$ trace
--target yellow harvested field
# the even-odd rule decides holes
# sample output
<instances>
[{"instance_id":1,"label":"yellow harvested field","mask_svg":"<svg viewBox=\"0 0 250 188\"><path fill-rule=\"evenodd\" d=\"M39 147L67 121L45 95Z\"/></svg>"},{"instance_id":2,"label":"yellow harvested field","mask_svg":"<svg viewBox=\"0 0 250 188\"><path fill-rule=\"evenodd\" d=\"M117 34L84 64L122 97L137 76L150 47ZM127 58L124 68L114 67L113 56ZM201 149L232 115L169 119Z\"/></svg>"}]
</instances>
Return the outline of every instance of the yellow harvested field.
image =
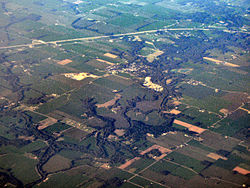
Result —
<instances>
[{"instance_id":1,"label":"yellow harvested field","mask_svg":"<svg viewBox=\"0 0 250 188\"><path fill-rule=\"evenodd\" d=\"M68 59L67 59L57 62L57 64L64 65L68 64L72 62L72 60Z\"/></svg>"},{"instance_id":2,"label":"yellow harvested field","mask_svg":"<svg viewBox=\"0 0 250 188\"><path fill-rule=\"evenodd\" d=\"M105 53L104 56L111 58L117 58L119 56L109 53Z\"/></svg>"},{"instance_id":3,"label":"yellow harvested field","mask_svg":"<svg viewBox=\"0 0 250 188\"><path fill-rule=\"evenodd\" d=\"M113 99L102 104L96 104L97 108L103 108L101 107L108 108L110 106L114 105L118 99L119 100L121 97L121 95L120 94L116 94L114 98L115 99Z\"/></svg>"},{"instance_id":4,"label":"yellow harvested field","mask_svg":"<svg viewBox=\"0 0 250 188\"><path fill-rule=\"evenodd\" d=\"M115 64L101 59L96 59L97 61L108 64L109 65L113 65Z\"/></svg>"},{"instance_id":5,"label":"yellow harvested field","mask_svg":"<svg viewBox=\"0 0 250 188\"><path fill-rule=\"evenodd\" d=\"M177 115L181 113L181 111L174 109L170 110L172 111L163 111L163 113L165 113Z\"/></svg>"},{"instance_id":6,"label":"yellow harvested field","mask_svg":"<svg viewBox=\"0 0 250 188\"><path fill-rule=\"evenodd\" d=\"M149 44L154 46L154 43L153 42L145 41L146 44Z\"/></svg>"},{"instance_id":7,"label":"yellow harvested field","mask_svg":"<svg viewBox=\"0 0 250 188\"><path fill-rule=\"evenodd\" d=\"M89 77L94 78L99 78L101 77L92 74L83 72L84 73L65 73L64 75L65 77L80 81L84 79Z\"/></svg>"},{"instance_id":8,"label":"yellow harvested field","mask_svg":"<svg viewBox=\"0 0 250 188\"><path fill-rule=\"evenodd\" d=\"M238 65L227 62L219 60L213 59L215 58L203 57L203 59L214 62L220 64L222 64L226 66L235 67L241 67Z\"/></svg>"},{"instance_id":9,"label":"yellow harvested field","mask_svg":"<svg viewBox=\"0 0 250 188\"><path fill-rule=\"evenodd\" d=\"M152 83L151 78L152 77L146 77L143 85L158 92L159 92L163 91L163 87L157 84Z\"/></svg>"},{"instance_id":10,"label":"yellow harvested field","mask_svg":"<svg viewBox=\"0 0 250 188\"><path fill-rule=\"evenodd\" d=\"M125 169L126 168L136 161L140 159L140 157L136 157L128 161L120 166L118 167L121 169Z\"/></svg>"},{"instance_id":11,"label":"yellow harvested field","mask_svg":"<svg viewBox=\"0 0 250 188\"><path fill-rule=\"evenodd\" d=\"M215 58L203 57L203 59L217 63L223 63L223 61L214 59Z\"/></svg>"},{"instance_id":12,"label":"yellow harvested field","mask_svg":"<svg viewBox=\"0 0 250 188\"><path fill-rule=\"evenodd\" d=\"M238 65L227 62L223 63L227 66L234 67L241 67Z\"/></svg>"},{"instance_id":13,"label":"yellow harvested field","mask_svg":"<svg viewBox=\"0 0 250 188\"><path fill-rule=\"evenodd\" d=\"M250 171L245 169L238 166L234 168L233 171L236 171L241 174L244 175L250 174Z\"/></svg>"},{"instance_id":14,"label":"yellow harvested field","mask_svg":"<svg viewBox=\"0 0 250 188\"><path fill-rule=\"evenodd\" d=\"M206 156L215 160L221 159L226 160L227 160L227 158L219 155L215 153L210 153Z\"/></svg>"},{"instance_id":15,"label":"yellow harvested field","mask_svg":"<svg viewBox=\"0 0 250 188\"><path fill-rule=\"evenodd\" d=\"M116 129L114 132L119 136L123 136L125 133L125 129Z\"/></svg>"},{"instance_id":16,"label":"yellow harvested field","mask_svg":"<svg viewBox=\"0 0 250 188\"><path fill-rule=\"evenodd\" d=\"M182 121L178 120L175 119L173 123L180 125L184 127L188 128L189 131L192 131L197 133L200 134L206 130L206 129L201 128L190 124Z\"/></svg>"},{"instance_id":17,"label":"yellow harvested field","mask_svg":"<svg viewBox=\"0 0 250 188\"><path fill-rule=\"evenodd\" d=\"M152 63L156 57L157 57L163 54L165 52L158 50L157 50L153 53L148 55L147 57L147 61Z\"/></svg>"},{"instance_id":18,"label":"yellow harvested field","mask_svg":"<svg viewBox=\"0 0 250 188\"><path fill-rule=\"evenodd\" d=\"M44 120L43 120L38 123L39 124L38 129L39 130L45 129L46 128L56 123L57 123L57 119L52 118L48 118Z\"/></svg>"},{"instance_id":19,"label":"yellow harvested field","mask_svg":"<svg viewBox=\"0 0 250 188\"><path fill-rule=\"evenodd\" d=\"M166 84L170 84L172 81L172 79L167 79L166 82Z\"/></svg>"}]
</instances>

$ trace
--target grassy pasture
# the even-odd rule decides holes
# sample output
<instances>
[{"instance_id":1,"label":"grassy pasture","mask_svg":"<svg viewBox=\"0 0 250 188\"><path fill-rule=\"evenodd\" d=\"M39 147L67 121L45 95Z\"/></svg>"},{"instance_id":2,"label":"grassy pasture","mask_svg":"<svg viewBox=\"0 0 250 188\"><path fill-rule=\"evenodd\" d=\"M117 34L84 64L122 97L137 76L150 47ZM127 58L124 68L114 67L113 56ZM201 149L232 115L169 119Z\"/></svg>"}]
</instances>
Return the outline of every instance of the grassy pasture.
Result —
<instances>
[{"instance_id":1,"label":"grassy pasture","mask_svg":"<svg viewBox=\"0 0 250 188\"><path fill-rule=\"evenodd\" d=\"M72 126L66 125L68 124L57 122L59 123L56 123L44 129L44 131L45 131L49 133L60 132L70 128Z\"/></svg>"},{"instance_id":2,"label":"grassy pasture","mask_svg":"<svg viewBox=\"0 0 250 188\"><path fill-rule=\"evenodd\" d=\"M133 163L128 167L126 169L129 171L133 171L131 172L137 173L144 169L146 167L154 162L154 160L150 159L142 159L138 160Z\"/></svg>"},{"instance_id":3,"label":"grassy pasture","mask_svg":"<svg viewBox=\"0 0 250 188\"><path fill-rule=\"evenodd\" d=\"M215 128L212 130L223 135L229 136L233 136L242 129L250 127L248 125L250 118L250 116L248 114L244 116L243 117L239 117L237 120L233 120L229 119L230 117L223 120L219 123L220 124L215 127L219 126L217 127L219 128Z\"/></svg>"},{"instance_id":4,"label":"grassy pasture","mask_svg":"<svg viewBox=\"0 0 250 188\"><path fill-rule=\"evenodd\" d=\"M199 161L195 159L182 154L178 152L174 152L170 153L167 157L168 158L172 161L177 163L188 167L192 169L197 172L199 172L203 170L206 166L204 165Z\"/></svg>"},{"instance_id":5,"label":"grassy pasture","mask_svg":"<svg viewBox=\"0 0 250 188\"><path fill-rule=\"evenodd\" d=\"M37 140L27 145L23 146L20 150L22 152L30 152L41 149L42 148L44 148L48 145L44 144L46 143L40 140Z\"/></svg>"},{"instance_id":6,"label":"grassy pasture","mask_svg":"<svg viewBox=\"0 0 250 188\"><path fill-rule=\"evenodd\" d=\"M74 170L71 170L64 172L57 173L50 176L49 177L48 181L44 182L43 181L40 185L34 186L37 188L57 187L66 187L71 188L75 187L81 183L87 181L89 178L86 176L85 176L73 169ZM72 172L72 176L71 174Z\"/></svg>"},{"instance_id":7,"label":"grassy pasture","mask_svg":"<svg viewBox=\"0 0 250 188\"><path fill-rule=\"evenodd\" d=\"M202 112L201 113L198 109L191 107L189 108L183 109L181 113L189 116L193 118L195 119L193 119L181 117L179 119L184 121L185 122L198 126L203 128L207 128L211 125L216 122L220 119L219 116L218 116L214 114L206 112L208 111Z\"/></svg>"},{"instance_id":8,"label":"grassy pasture","mask_svg":"<svg viewBox=\"0 0 250 188\"><path fill-rule=\"evenodd\" d=\"M148 180L144 179L140 177L137 176L135 177L131 180L130 181L139 185L144 186L142 187L153 188L163 188L163 186L161 186Z\"/></svg>"},{"instance_id":9,"label":"grassy pasture","mask_svg":"<svg viewBox=\"0 0 250 188\"><path fill-rule=\"evenodd\" d=\"M109 22L111 23L111 24L120 26L124 27L128 27L132 25L138 25L145 21L145 18L140 16L135 16L131 14L122 14L121 16L117 17Z\"/></svg>"},{"instance_id":10,"label":"grassy pasture","mask_svg":"<svg viewBox=\"0 0 250 188\"><path fill-rule=\"evenodd\" d=\"M58 155L56 155L51 158L44 164L43 169L48 172L54 172L69 168L71 164L70 165L70 160L57 154Z\"/></svg>"},{"instance_id":11,"label":"grassy pasture","mask_svg":"<svg viewBox=\"0 0 250 188\"><path fill-rule=\"evenodd\" d=\"M8 169L13 173L13 175L24 183L26 184L39 179L40 178L39 176L35 170L35 165L36 165L38 161L16 153L7 153L9 154L0 157L0 164L1 168Z\"/></svg>"}]
</instances>

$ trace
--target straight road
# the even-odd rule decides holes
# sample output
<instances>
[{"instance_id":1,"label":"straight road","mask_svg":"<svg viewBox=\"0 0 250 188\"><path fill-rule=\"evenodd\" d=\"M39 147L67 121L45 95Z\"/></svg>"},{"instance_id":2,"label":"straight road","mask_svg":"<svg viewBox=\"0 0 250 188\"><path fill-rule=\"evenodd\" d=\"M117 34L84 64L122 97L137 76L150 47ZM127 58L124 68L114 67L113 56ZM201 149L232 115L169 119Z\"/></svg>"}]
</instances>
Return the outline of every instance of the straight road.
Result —
<instances>
[{"instance_id":1,"label":"straight road","mask_svg":"<svg viewBox=\"0 0 250 188\"><path fill-rule=\"evenodd\" d=\"M108 35L89 37L80 38L70 39L60 40L44 42L45 41L38 42L40 41L37 41L34 43L9 46L0 47L0 50L7 49L17 48L26 47L32 47L41 45L52 44L56 44L54 45L61 43L68 42L81 41L94 40L106 38L115 37L119 37L133 35L137 35L149 33L154 33L162 31L203 31L212 30L208 28L167 28L165 29L152 30L137 32L126 33L120 34Z\"/></svg>"}]
</instances>

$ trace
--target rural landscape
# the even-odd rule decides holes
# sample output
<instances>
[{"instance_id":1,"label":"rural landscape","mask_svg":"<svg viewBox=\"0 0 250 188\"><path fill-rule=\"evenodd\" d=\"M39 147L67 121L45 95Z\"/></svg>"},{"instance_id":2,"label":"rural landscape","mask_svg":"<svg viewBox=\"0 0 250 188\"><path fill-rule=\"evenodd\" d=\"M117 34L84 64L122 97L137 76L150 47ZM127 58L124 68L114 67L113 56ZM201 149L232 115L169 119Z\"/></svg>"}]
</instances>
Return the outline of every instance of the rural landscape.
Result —
<instances>
[{"instance_id":1,"label":"rural landscape","mask_svg":"<svg viewBox=\"0 0 250 188\"><path fill-rule=\"evenodd\" d=\"M112 188L116 187L127 188L239 188L250 187L250 62L249 53L250 31L249 0L22 0L0 0L0 187L54 188Z\"/></svg>"}]
</instances>

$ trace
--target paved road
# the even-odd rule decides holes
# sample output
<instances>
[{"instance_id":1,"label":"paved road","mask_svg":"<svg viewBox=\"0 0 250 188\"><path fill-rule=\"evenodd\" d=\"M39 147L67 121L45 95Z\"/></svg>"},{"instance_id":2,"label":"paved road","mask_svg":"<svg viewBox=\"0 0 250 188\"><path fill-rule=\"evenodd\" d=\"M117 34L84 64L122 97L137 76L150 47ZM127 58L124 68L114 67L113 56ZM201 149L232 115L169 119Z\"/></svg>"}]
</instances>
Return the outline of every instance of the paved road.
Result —
<instances>
[{"instance_id":1,"label":"paved road","mask_svg":"<svg viewBox=\"0 0 250 188\"><path fill-rule=\"evenodd\" d=\"M26 47L32 47L40 45L53 44L57 44L67 42L81 41L92 40L100 39L104 38L115 37L119 37L132 35L136 35L150 33L155 33L161 31L196 31L200 30L204 31L209 30L213 30L209 28L165 28L167 29L152 30L137 32L126 33L120 34L108 35L89 37L80 38L70 39L60 40L44 42L44 41L39 42L39 41L34 42L29 44L24 44L9 46L0 47L0 51L2 49L8 49Z\"/></svg>"}]
</instances>

